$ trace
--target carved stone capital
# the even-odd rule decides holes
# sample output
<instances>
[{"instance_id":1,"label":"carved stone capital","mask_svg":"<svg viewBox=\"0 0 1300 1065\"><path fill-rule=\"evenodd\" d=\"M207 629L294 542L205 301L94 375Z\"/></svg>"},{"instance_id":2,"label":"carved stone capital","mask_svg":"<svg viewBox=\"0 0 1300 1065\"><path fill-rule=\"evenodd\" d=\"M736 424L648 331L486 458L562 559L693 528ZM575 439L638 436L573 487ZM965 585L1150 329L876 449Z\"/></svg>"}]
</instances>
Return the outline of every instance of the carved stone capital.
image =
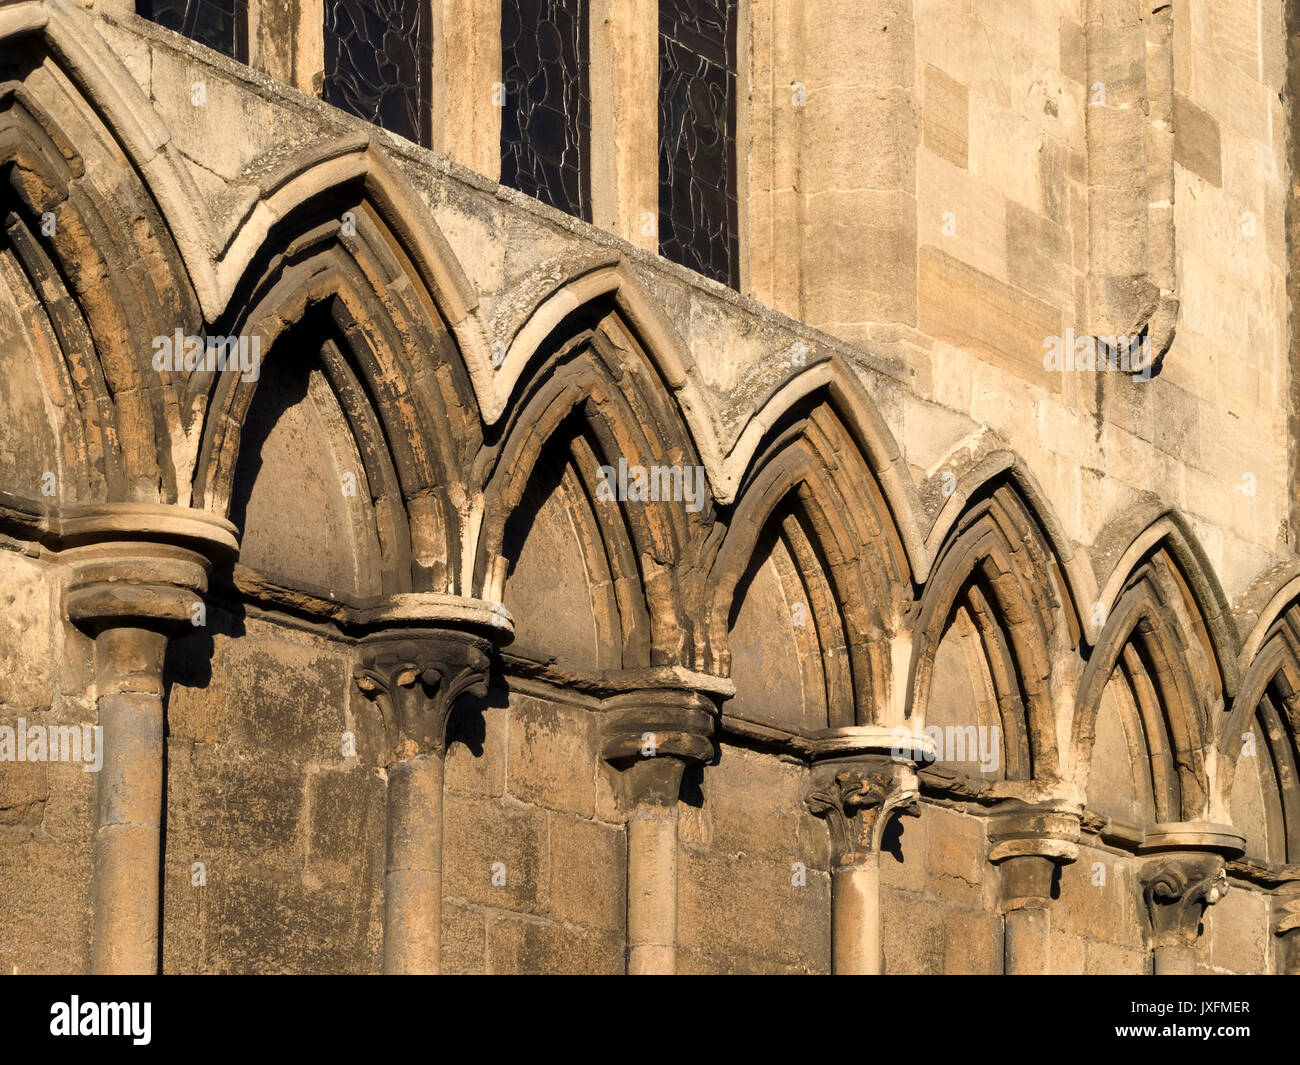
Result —
<instances>
[{"instance_id":1,"label":"carved stone capital","mask_svg":"<svg viewBox=\"0 0 1300 1065\"><path fill-rule=\"evenodd\" d=\"M213 568L234 558L238 549L235 529L229 522L188 507L154 504L106 504L93 507L68 507L55 524L58 544L64 548L59 557L69 569L66 604L69 619L92 634L123 626L169 632L193 620L193 608L207 589L207 576Z\"/></svg>"},{"instance_id":2,"label":"carved stone capital","mask_svg":"<svg viewBox=\"0 0 1300 1065\"><path fill-rule=\"evenodd\" d=\"M712 693L676 688L649 689L613 696L606 700L602 734L602 756L618 772L617 786L622 804L628 808L641 804L672 805L677 799L682 775L687 767L707 764L716 757L717 700Z\"/></svg>"},{"instance_id":3,"label":"carved stone capital","mask_svg":"<svg viewBox=\"0 0 1300 1065\"><path fill-rule=\"evenodd\" d=\"M419 754L444 755L447 721L457 700L463 695L486 696L492 641L479 634L437 630L404 630L397 633L372 635L359 642L354 678L360 692L377 706L382 724L381 750L387 766Z\"/></svg>"},{"instance_id":4,"label":"carved stone capital","mask_svg":"<svg viewBox=\"0 0 1300 1065\"><path fill-rule=\"evenodd\" d=\"M1194 945L1199 932L1200 922L1206 908L1223 898L1229 887L1223 858L1219 854L1189 851L1165 854L1148 860L1140 869L1139 878L1150 923L1153 947Z\"/></svg>"},{"instance_id":5,"label":"carved stone capital","mask_svg":"<svg viewBox=\"0 0 1300 1065\"><path fill-rule=\"evenodd\" d=\"M1057 867L1077 860L1082 811L1081 805L1029 804L1016 803L994 815L989 824L989 861L1000 869L1000 908L1003 913L1027 907L1045 906L1050 899L1051 885Z\"/></svg>"},{"instance_id":6,"label":"carved stone capital","mask_svg":"<svg viewBox=\"0 0 1300 1065\"><path fill-rule=\"evenodd\" d=\"M878 852L885 828L893 814L918 816L919 789L914 767L882 756L849 761L835 760L815 766L805 802L812 814L826 821L831 838L833 867L857 864L868 854Z\"/></svg>"}]
</instances>

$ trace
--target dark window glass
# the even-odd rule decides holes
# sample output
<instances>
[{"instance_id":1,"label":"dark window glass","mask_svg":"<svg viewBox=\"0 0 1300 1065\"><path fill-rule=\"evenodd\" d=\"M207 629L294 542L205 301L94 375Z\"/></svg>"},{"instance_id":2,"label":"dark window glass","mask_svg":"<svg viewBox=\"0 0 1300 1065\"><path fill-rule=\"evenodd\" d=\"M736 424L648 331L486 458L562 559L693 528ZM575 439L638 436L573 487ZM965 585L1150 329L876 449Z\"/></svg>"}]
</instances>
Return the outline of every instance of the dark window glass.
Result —
<instances>
[{"instance_id":1,"label":"dark window glass","mask_svg":"<svg viewBox=\"0 0 1300 1065\"><path fill-rule=\"evenodd\" d=\"M339 108L427 147L431 140L431 110L430 87L432 67L430 13L426 0L326 0L325 28L325 66L323 99Z\"/></svg>"},{"instance_id":2,"label":"dark window glass","mask_svg":"<svg viewBox=\"0 0 1300 1065\"><path fill-rule=\"evenodd\" d=\"M584 219L590 219L588 149L590 130L590 103L587 79L587 0L504 0L502 7L502 67L505 92L501 139L501 182Z\"/></svg>"},{"instance_id":3,"label":"dark window glass","mask_svg":"<svg viewBox=\"0 0 1300 1065\"><path fill-rule=\"evenodd\" d=\"M171 30L181 33L197 42L242 62L247 62L247 0L136 0L136 10L139 15Z\"/></svg>"},{"instance_id":4,"label":"dark window glass","mask_svg":"<svg viewBox=\"0 0 1300 1065\"><path fill-rule=\"evenodd\" d=\"M738 286L737 197L735 170L736 0L659 0L659 173L660 183L659 222L660 254L727 284Z\"/></svg>"}]
</instances>

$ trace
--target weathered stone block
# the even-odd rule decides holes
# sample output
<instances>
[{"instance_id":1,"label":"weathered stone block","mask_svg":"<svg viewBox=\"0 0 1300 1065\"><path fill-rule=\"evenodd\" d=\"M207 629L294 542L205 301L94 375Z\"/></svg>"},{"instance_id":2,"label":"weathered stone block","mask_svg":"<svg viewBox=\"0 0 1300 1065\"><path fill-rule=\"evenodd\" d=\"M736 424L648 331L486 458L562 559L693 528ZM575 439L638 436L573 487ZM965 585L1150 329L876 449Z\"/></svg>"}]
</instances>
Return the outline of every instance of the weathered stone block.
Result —
<instances>
[{"instance_id":1,"label":"weathered stone block","mask_svg":"<svg viewBox=\"0 0 1300 1065\"><path fill-rule=\"evenodd\" d=\"M86 972L89 966L92 919L90 890L92 862L89 846L47 839L20 842L0 841L0 890L6 902L0 909L0 970L10 974L76 974Z\"/></svg>"},{"instance_id":2,"label":"weathered stone block","mask_svg":"<svg viewBox=\"0 0 1300 1065\"><path fill-rule=\"evenodd\" d=\"M1062 335L1060 310L1006 283L997 281L937 250L924 246L920 251L919 288L919 328L939 340L963 348L1005 370L1059 393L1060 379L1045 372L1042 365L1047 338Z\"/></svg>"},{"instance_id":3,"label":"weathered stone block","mask_svg":"<svg viewBox=\"0 0 1300 1065\"><path fill-rule=\"evenodd\" d=\"M499 796L504 793L508 744L509 709L504 707L487 707L478 715L470 715L463 734L457 731L458 718L454 713L450 723L443 782L448 790L486 796Z\"/></svg>"},{"instance_id":4,"label":"weathered stone block","mask_svg":"<svg viewBox=\"0 0 1300 1065\"><path fill-rule=\"evenodd\" d=\"M364 973L374 971L376 960L368 921L350 902L330 892L310 890L303 885L247 869L238 876L212 876L206 888L206 908L198 933L203 952L195 971L209 973Z\"/></svg>"},{"instance_id":5,"label":"weathered stone block","mask_svg":"<svg viewBox=\"0 0 1300 1065\"><path fill-rule=\"evenodd\" d=\"M443 815L443 871L444 895L492 907L539 913L546 907L549 882L546 813L539 809L449 793L445 796Z\"/></svg>"},{"instance_id":6,"label":"weathered stone block","mask_svg":"<svg viewBox=\"0 0 1300 1065\"><path fill-rule=\"evenodd\" d=\"M679 858L678 905L678 932L681 948L701 954L707 971L729 972L733 957L747 957L770 969L786 965L817 971L826 967L830 954L830 901L829 876L808 866L804 886L795 885L791 858L757 858L716 848L705 856L683 852ZM771 930L769 934L757 939L751 932L756 926Z\"/></svg>"},{"instance_id":7,"label":"weathered stone block","mask_svg":"<svg viewBox=\"0 0 1300 1065\"><path fill-rule=\"evenodd\" d=\"M966 171L927 151L921 151L918 158L918 178L917 227L919 240L959 259L992 276L1005 280L1007 268L1006 202L1000 190L988 183L976 180Z\"/></svg>"},{"instance_id":8,"label":"weathered stone block","mask_svg":"<svg viewBox=\"0 0 1300 1065\"><path fill-rule=\"evenodd\" d=\"M1059 898L1053 904L1053 931L1104 940L1132 949L1143 949L1145 944L1143 918L1139 910L1140 894L1132 872L1132 859L1118 856L1106 851L1081 847L1078 861L1060 867Z\"/></svg>"},{"instance_id":9,"label":"weathered stone block","mask_svg":"<svg viewBox=\"0 0 1300 1065\"><path fill-rule=\"evenodd\" d=\"M1204 938L1208 944L1210 961L1216 968L1237 973L1257 973L1267 971L1270 933L1270 898L1249 888L1234 886L1223 899L1207 910L1204 920Z\"/></svg>"},{"instance_id":10,"label":"weathered stone block","mask_svg":"<svg viewBox=\"0 0 1300 1065\"><path fill-rule=\"evenodd\" d=\"M1148 975L1151 967L1150 952L1142 949L1122 947L1104 940L1097 940L1086 943L1086 972L1096 975Z\"/></svg>"},{"instance_id":11,"label":"weathered stone block","mask_svg":"<svg viewBox=\"0 0 1300 1065\"><path fill-rule=\"evenodd\" d=\"M224 701L219 726L221 739L248 751L297 759L342 760L342 735L345 730L343 695L350 691L352 666L348 653L327 645L315 646L264 636L258 639L234 639L225 646L220 662L212 667L224 673Z\"/></svg>"},{"instance_id":12,"label":"weathered stone block","mask_svg":"<svg viewBox=\"0 0 1300 1065\"><path fill-rule=\"evenodd\" d=\"M621 935L531 918L495 913L488 918L487 944L488 972L495 974L595 974L614 975L624 972L623 945Z\"/></svg>"},{"instance_id":13,"label":"weathered stone block","mask_svg":"<svg viewBox=\"0 0 1300 1065\"><path fill-rule=\"evenodd\" d=\"M531 698L515 698L510 709L506 788L514 798L590 818L594 812L596 771L598 762L599 722L595 715L578 708L547 703Z\"/></svg>"},{"instance_id":14,"label":"weathered stone block","mask_svg":"<svg viewBox=\"0 0 1300 1065\"><path fill-rule=\"evenodd\" d=\"M441 970L443 974L481 975L486 972L487 954L487 923L486 912L483 908L444 897L442 907Z\"/></svg>"},{"instance_id":15,"label":"weathered stone block","mask_svg":"<svg viewBox=\"0 0 1300 1065\"><path fill-rule=\"evenodd\" d=\"M983 826L980 820L938 808L930 808L925 811L931 822L928 826L930 889L941 896L968 906L979 907L986 881L987 847Z\"/></svg>"},{"instance_id":16,"label":"weathered stone block","mask_svg":"<svg viewBox=\"0 0 1300 1065\"><path fill-rule=\"evenodd\" d=\"M956 166L965 168L967 163L969 111L967 88L934 66L926 66L925 73L923 120L924 141L926 146L937 155Z\"/></svg>"},{"instance_id":17,"label":"weathered stone block","mask_svg":"<svg viewBox=\"0 0 1300 1065\"><path fill-rule=\"evenodd\" d=\"M175 832L170 841L178 851L192 850L195 860L249 861L264 857L286 862L298 857L298 832L307 778L301 769L285 765L269 758L257 758L203 745L188 746L174 742L169 744L167 789L169 798L169 814L175 814Z\"/></svg>"},{"instance_id":18,"label":"weathered stone block","mask_svg":"<svg viewBox=\"0 0 1300 1065\"><path fill-rule=\"evenodd\" d=\"M1215 118L1180 94L1176 94L1174 116L1175 138L1175 161L1216 187L1221 184L1222 172L1219 128Z\"/></svg>"},{"instance_id":19,"label":"weathered stone block","mask_svg":"<svg viewBox=\"0 0 1300 1065\"><path fill-rule=\"evenodd\" d=\"M384 861L386 784L374 774L358 767L348 770L329 770L310 776L306 795L310 813L308 836L307 869L325 878L346 881L354 880L362 873L373 883L382 872Z\"/></svg>"},{"instance_id":20,"label":"weathered stone block","mask_svg":"<svg viewBox=\"0 0 1300 1065\"><path fill-rule=\"evenodd\" d=\"M619 828L552 812L548 818L550 848L549 861L551 879L549 896L551 915L560 921L621 933L626 927L626 880L627 844L625 832Z\"/></svg>"},{"instance_id":21,"label":"weathered stone block","mask_svg":"<svg viewBox=\"0 0 1300 1065\"><path fill-rule=\"evenodd\" d=\"M744 853L787 863L799 857L823 868L827 845L825 825L810 814L803 802L808 780L806 768L761 753L727 745L716 765L705 767L702 788L705 797L701 813L709 822L712 846L724 853Z\"/></svg>"},{"instance_id":22,"label":"weathered stone block","mask_svg":"<svg viewBox=\"0 0 1300 1065\"><path fill-rule=\"evenodd\" d=\"M0 551L0 657L7 665L0 673L0 705L15 713L38 710L49 706L53 696L54 637L53 622L55 613L51 594L58 589L57 580L51 568L11 551Z\"/></svg>"},{"instance_id":23,"label":"weathered stone block","mask_svg":"<svg viewBox=\"0 0 1300 1065\"><path fill-rule=\"evenodd\" d=\"M996 914L976 911L953 911L944 918L944 956L943 973L957 975L997 975L1003 970L1003 919Z\"/></svg>"},{"instance_id":24,"label":"weathered stone block","mask_svg":"<svg viewBox=\"0 0 1300 1065\"><path fill-rule=\"evenodd\" d=\"M1008 279L1015 285L1048 303L1060 306L1068 305L1072 295L1072 281L1068 235L1062 227L1012 201L1008 201L1006 208L1007 233L1006 244Z\"/></svg>"},{"instance_id":25,"label":"weathered stone block","mask_svg":"<svg viewBox=\"0 0 1300 1065\"><path fill-rule=\"evenodd\" d=\"M897 975L920 974L938 974L944 971L945 950L944 919L950 911L943 903L907 892L881 890L881 930L884 973Z\"/></svg>"}]
</instances>

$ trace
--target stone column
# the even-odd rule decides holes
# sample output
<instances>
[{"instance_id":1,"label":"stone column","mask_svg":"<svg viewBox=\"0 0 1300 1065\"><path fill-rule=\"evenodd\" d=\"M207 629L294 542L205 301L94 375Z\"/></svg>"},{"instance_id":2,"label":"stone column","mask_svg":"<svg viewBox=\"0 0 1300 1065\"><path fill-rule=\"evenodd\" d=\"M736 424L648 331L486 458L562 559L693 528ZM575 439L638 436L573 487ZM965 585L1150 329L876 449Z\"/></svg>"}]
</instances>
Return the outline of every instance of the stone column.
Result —
<instances>
[{"instance_id":1,"label":"stone column","mask_svg":"<svg viewBox=\"0 0 1300 1065\"><path fill-rule=\"evenodd\" d=\"M616 787L620 805L628 812L627 923L627 972L632 975L669 975L677 970L677 897L678 797L684 769L713 761L716 754L717 692L680 688L662 688L617 695L606 701L607 716L603 731L603 756L617 772Z\"/></svg>"},{"instance_id":2,"label":"stone column","mask_svg":"<svg viewBox=\"0 0 1300 1065\"><path fill-rule=\"evenodd\" d=\"M149 974L159 970L160 879L164 753L164 707L163 664L169 634L192 622L214 560L233 559L237 546L233 525L189 508L148 504L122 504L80 509L59 519L61 540L76 545L62 555L70 568L66 604L69 619L94 638L97 710L104 755L98 780L93 877L92 969L95 974Z\"/></svg>"},{"instance_id":3,"label":"stone column","mask_svg":"<svg viewBox=\"0 0 1300 1065\"><path fill-rule=\"evenodd\" d=\"M875 727L842 728L822 753L832 755L815 763L806 802L810 811L827 822L831 846L832 972L838 975L869 975L882 973L879 849L885 828L894 814L918 815L919 790L916 773L916 762L934 758L919 739L900 748L897 732Z\"/></svg>"},{"instance_id":4,"label":"stone column","mask_svg":"<svg viewBox=\"0 0 1300 1065\"><path fill-rule=\"evenodd\" d=\"M462 695L486 696L491 648L491 611L481 603L481 624L464 628L403 628L373 633L359 640L355 681L362 694L377 707L379 720L367 730L377 741L379 759L387 771L387 825L384 928L384 969L386 973L433 974L439 973L442 887L442 805L447 722L456 702Z\"/></svg>"},{"instance_id":5,"label":"stone column","mask_svg":"<svg viewBox=\"0 0 1300 1065\"><path fill-rule=\"evenodd\" d=\"M1196 944L1204 911L1224 897L1229 888L1223 856L1241 855L1245 839L1229 826L1197 822L1159 825L1148 833L1141 850L1152 855L1138 871L1143 900L1149 921L1149 937L1153 953L1153 975L1194 975L1196 971Z\"/></svg>"},{"instance_id":6,"label":"stone column","mask_svg":"<svg viewBox=\"0 0 1300 1065\"><path fill-rule=\"evenodd\" d=\"M1000 910L1004 917L1004 973L1014 975L1044 975L1052 972L1050 945L1051 911L1051 887L1057 867L1077 860L1081 811L1050 806L1018 806L995 817L990 825L990 863L998 866L1000 874Z\"/></svg>"}]
</instances>

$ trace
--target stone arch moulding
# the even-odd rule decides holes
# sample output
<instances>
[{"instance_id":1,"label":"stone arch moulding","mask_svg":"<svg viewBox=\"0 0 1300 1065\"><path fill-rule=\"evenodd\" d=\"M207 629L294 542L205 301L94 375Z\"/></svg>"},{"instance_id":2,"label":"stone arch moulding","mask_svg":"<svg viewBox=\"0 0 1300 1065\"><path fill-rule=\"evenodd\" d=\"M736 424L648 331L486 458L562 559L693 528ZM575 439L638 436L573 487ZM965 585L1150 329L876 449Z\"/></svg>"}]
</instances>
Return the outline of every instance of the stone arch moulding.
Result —
<instances>
[{"instance_id":1,"label":"stone arch moulding","mask_svg":"<svg viewBox=\"0 0 1300 1065\"><path fill-rule=\"evenodd\" d=\"M718 464L716 430L707 413L709 408L693 357L666 314L655 303L620 256L568 279L540 300L512 337L493 379L493 388L483 403L485 421L494 425L508 411L511 398L530 375L530 364L547 357L544 347L559 325L580 309L605 301L616 308L627 330L633 335L666 389L671 393L693 435L693 441L711 475Z\"/></svg>"},{"instance_id":2,"label":"stone arch moulding","mask_svg":"<svg viewBox=\"0 0 1300 1065\"><path fill-rule=\"evenodd\" d=\"M1119 556L1099 599L1107 614L1103 632L1082 673L1071 732L1071 756L1081 788L1087 790L1102 696L1112 677L1122 675L1138 719L1131 726L1140 730L1151 762L1153 817L1162 821L1227 820L1218 805L1215 747L1224 709L1230 705L1239 685L1236 628L1218 583L1181 516L1169 511L1143 526L1144 507L1118 520L1098 543L1097 560ZM1116 552L1112 545L1126 542L1128 546ZM1142 530L1131 536L1134 525Z\"/></svg>"},{"instance_id":3,"label":"stone arch moulding","mask_svg":"<svg viewBox=\"0 0 1300 1065\"><path fill-rule=\"evenodd\" d=\"M844 411L844 390L833 388L824 374L820 386L784 395L779 413L769 401L744 431L764 427L762 439L743 445L750 464L725 515L726 533L709 541L707 670L730 676L732 668L730 633L742 592L752 591L755 561L770 543L780 542L793 568L792 579L806 603L807 617L802 627L813 633L822 668L810 679L824 688L827 728L883 724L899 717L892 650L912 597L912 565L896 515L880 481L879 457L863 445L855 419Z\"/></svg>"},{"instance_id":4,"label":"stone arch moulding","mask_svg":"<svg viewBox=\"0 0 1300 1065\"><path fill-rule=\"evenodd\" d=\"M478 419L471 388L446 323L432 296L411 277L416 267L371 205L360 179L352 185L330 185L272 229L234 294L217 333L257 338L270 368L300 358L299 345L286 338L306 339L320 351L320 367L345 418L360 466L358 492L373 500L383 573L376 595L420 590L456 595L462 540L461 514L454 501L462 496L461 467L478 440ZM202 436L193 471L193 503L220 514L229 512L241 450L241 436L261 374L209 373L198 380L192 399L205 407ZM350 225L345 229L341 207L349 207Z\"/></svg>"},{"instance_id":5,"label":"stone arch moulding","mask_svg":"<svg viewBox=\"0 0 1300 1065\"><path fill-rule=\"evenodd\" d=\"M211 212L171 140L171 135L142 89L93 27L91 19L70 0L29 1L0 7L0 40L40 34L54 60L112 134L154 198L182 258L206 320L217 320L273 227L308 200L331 187L361 180L375 209L405 245L454 334L481 399L490 396L493 371L477 314L477 293L415 190L373 147L360 119L356 135L309 149L257 178L261 194L225 242L216 234Z\"/></svg>"},{"instance_id":6,"label":"stone arch moulding","mask_svg":"<svg viewBox=\"0 0 1300 1065\"><path fill-rule=\"evenodd\" d=\"M1281 824L1268 827L1268 859L1282 864L1300 861L1300 703L1300 572L1300 563L1283 564L1280 574L1265 575L1243 598L1244 613L1254 617L1254 624L1244 643L1240 657L1242 676L1238 693L1217 742L1219 768L1216 797L1223 810L1231 810L1234 788L1245 751L1246 732L1256 730L1260 749L1250 753L1267 764L1272 773L1261 773L1261 786L1276 788L1276 795L1262 797L1275 800ZM1249 607L1263 602L1257 614Z\"/></svg>"},{"instance_id":7,"label":"stone arch moulding","mask_svg":"<svg viewBox=\"0 0 1300 1065\"><path fill-rule=\"evenodd\" d=\"M1015 453L996 445L966 469L958 462L946 461L940 466L956 475L956 483L936 515L924 539L924 554L931 566L949 541L955 528L973 499L1003 482L1015 492L1044 537L1063 579L1062 587L1069 600L1067 617L1072 625L1077 625L1084 640L1094 644L1102 628L1092 620L1092 612L1084 608L1097 600L1096 579L1081 550L1077 550L1065 532L1048 496L1034 475Z\"/></svg>"},{"instance_id":8,"label":"stone arch moulding","mask_svg":"<svg viewBox=\"0 0 1300 1065\"><path fill-rule=\"evenodd\" d=\"M1226 697L1234 697L1240 675L1238 653L1240 638L1232 609L1212 565L1186 518L1179 512L1156 502L1138 503L1111 522L1099 538L1090 555L1095 573L1111 559L1109 575L1100 585L1096 600L1107 616L1112 612L1126 583L1141 559L1160 544L1176 563L1194 595L1222 676Z\"/></svg>"},{"instance_id":9,"label":"stone arch moulding","mask_svg":"<svg viewBox=\"0 0 1300 1065\"><path fill-rule=\"evenodd\" d=\"M899 445L859 378L834 357L807 366L770 395L747 421L718 465L715 479L715 496L721 504L733 502L762 442L790 411L817 391L824 392L851 435L854 445L872 470L892 515L893 525L907 553L908 563L917 581L924 580L932 557L925 546L920 517L923 509Z\"/></svg>"},{"instance_id":10,"label":"stone arch moulding","mask_svg":"<svg viewBox=\"0 0 1300 1065\"><path fill-rule=\"evenodd\" d=\"M1083 633L1076 598L1044 523L1006 468L963 492L963 508L947 534L922 593L920 610L915 624L906 705L918 728L927 719L935 676L936 656L959 614L969 624L991 692L989 710L999 729L1004 781L997 786L1031 799L1040 797L1035 788L1052 793L1061 783L1057 715L1063 689L1072 688L1079 672L1075 666Z\"/></svg>"},{"instance_id":11,"label":"stone arch moulding","mask_svg":"<svg viewBox=\"0 0 1300 1065\"><path fill-rule=\"evenodd\" d=\"M356 185L363 190L365 202L393 235L412 265L414 280L427 291L452 333L482 409L489 410L495 373L477 314L478 294L414 187L372 145L368 134L360 132L328 144L315 146L258 176L258 185L264 192L226 242L214 267L220 310L224 310L273 230L312 201L319 201L333 191Z\"/></svg>"},{"instance_id":12,"label":"stone arch moulding","mask_svg":"<svg viewBox=\"0 0 1300 1065\"><path fill-rule=\"evenodd\" d=\"M47 398L64 406L59 463L68 483L61 484L59 498L66 502L105 500L176 503L179 493L172 457L186 430L175 380L151 372L153 337L199 327L201 312L180 254L147 186L147 177L122 157L122 132L104 124L93 99L55 62L43 61L38 49L7 66L10 77L0 97L0 158L6 173L7 229L1 240L12 283L40 308L29 332Z\"/></svg>"},{"instance_id":13,"label":"stone arch moulding","mask_svg":"<svg viewBox=\"0 0 1300 1065\"><path fill-rule=\"evenodd\" d=\"M553 440L569 440L577 487L596 529L587 548L604 554L619 601L623 635L638 666L689 665L696 653L691 619L700 595L698 553L713 521L713 504L704 464L671 388L683 375L663 379L663 358L656 359L645 338L646 307L638 303L633 320L626 315L627 285L615 272L591 284L591 297L574 306L572 288L553 298L529 321L545 323L545 338L532 335L544 326L524 326L515 357L522 362L527 349L527 375L519 379L510 405L474 463L470 481L478 497L472 540L476 545L467 582L483 600L501 601L509 562L505 555L506 528ZM693 488L692 500L613 500L600 494L609 477L600 468L617 469L620 459L633 466L691 469ZM555 320L560 305L569 311Z\"/></svg>"},{"instance_id":14,"label":"stone arch moulding","mask_svg":"<svg viewBox=\"0 0 1300 1065\"><path fill-rule=\"evenodd\" d=\"M211 260L210 216L191 175L179 158L168 131L146 95L121 62L94 29L88 14L69 0L29 1L0 7L0 40L40 35L54 63L83 96L87 104L113 136L154 197L184 261L203 311L211 317L219 310L221 301Z\"/></svg>"}]
</instances>

